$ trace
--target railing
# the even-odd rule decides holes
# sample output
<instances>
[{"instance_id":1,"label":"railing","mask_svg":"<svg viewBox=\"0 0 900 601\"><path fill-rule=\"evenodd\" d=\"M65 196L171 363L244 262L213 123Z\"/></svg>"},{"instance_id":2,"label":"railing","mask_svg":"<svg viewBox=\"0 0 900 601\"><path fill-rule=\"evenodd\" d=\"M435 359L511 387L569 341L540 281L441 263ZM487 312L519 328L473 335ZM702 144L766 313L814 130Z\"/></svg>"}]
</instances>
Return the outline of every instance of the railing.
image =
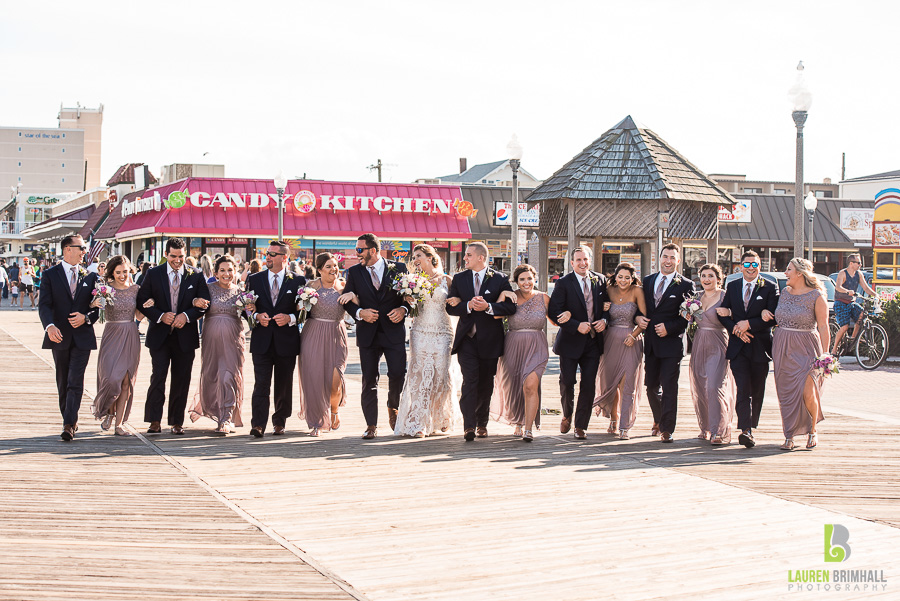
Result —
<instances>
[{"instance_id":1,"label":"railing","mask_svg":"<svg viewBox=\"0 0 900 601\"><path fill-rule=\"evenodd\" d=\"M19 221L0 221L0 235L7 234L19 234L27 227L35 224Z\"/></svg>"}]
</instances>

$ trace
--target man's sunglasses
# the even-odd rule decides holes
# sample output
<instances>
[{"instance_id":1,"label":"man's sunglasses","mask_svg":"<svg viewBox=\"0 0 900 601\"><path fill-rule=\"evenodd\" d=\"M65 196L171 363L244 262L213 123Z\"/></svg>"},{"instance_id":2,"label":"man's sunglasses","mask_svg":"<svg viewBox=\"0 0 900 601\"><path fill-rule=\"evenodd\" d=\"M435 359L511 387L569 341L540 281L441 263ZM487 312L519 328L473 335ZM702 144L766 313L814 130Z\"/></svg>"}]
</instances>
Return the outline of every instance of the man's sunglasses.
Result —
<instances>
[{"instance_id":1,"label":"man's sunglasses","mask_svg":"<svg viewBox=\"0 0 900 601\"><path fill-rule=\"evenodd\" d=\"M360 247L356 247L355 249L356 253L361 254L367 250L369 249L373 249L376 247L366 247L362 248Z\"/></svg>"},{"instance_id":2,"label":"man's sunglasses","mask_svg":"<svg viewBox=\"0 0 900 601\"><path fill-rule=\"evenodd\" d=\"M81 245L68 245L67 248L73 248L78 249L81 251L85 251L87 250L87 246Z\"/></svg>"},{"instance_id":3,"label":"man's sunglasses","mask_svg":"<svg viewBox=\"0 0 900 601\"><path fill-rule=\"evenodd\" d=\"M286 254L284 253L277 253L275 252L267 251L266 255L270 257L283 256Z\"/></svg>"},{"instance_id":4,"label":"man's sunglasses","mask_svg":"<svg viewBox=\"0 0 900 601\"><path fill-rule=\"evenodd\" d=\"M745 262L742 264L744 268L757 268L759 267L759 263L757 262Z\"/></svg>"}]
</instances>

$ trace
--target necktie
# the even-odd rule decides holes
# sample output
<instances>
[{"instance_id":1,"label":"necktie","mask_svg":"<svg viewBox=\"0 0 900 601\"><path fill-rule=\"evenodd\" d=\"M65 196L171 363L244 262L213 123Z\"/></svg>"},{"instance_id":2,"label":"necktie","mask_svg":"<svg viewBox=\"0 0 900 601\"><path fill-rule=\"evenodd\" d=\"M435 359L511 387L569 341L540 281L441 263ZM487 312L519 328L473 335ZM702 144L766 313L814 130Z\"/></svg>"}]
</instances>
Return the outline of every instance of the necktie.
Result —
<instances>
[{"instance_id":1,"label":"necktie","mask_svg":"<svg viewBox=\"0 0 900 601\"><path fill-rule=\"evenodd\" d=\"M73 298L74 298L76 290L77 285L77 281L76 268L70 268L70 291Z\"/></svg>"},{"instance_id":2,"label":"necktie","mask_svg":"<svg viewBox=\"0 0 900 601\"><path fill-rule=\"evenodd\" d=\"M747 310L750 301L752 289L752 283L746 283L745 293L743 298L745 311Z\"/></svg>"},{"instance_id":3,"label":"necktie","mask_svg":"<svg viewBox=\"0 0 900 601\"><path fill-rule=\"evenodd\" d=\"M271 296L273 307L277 300L279 292L279 275L274 273L271 292Z\"/></svg>"},{"instance_id":4,"label":"necktie","mask_svg":"<svg viewBox=\"0 0 900 601\"><path fill-rule=\"evenodd\" d=\"M177 312L178 296L180 285L179 271L173 271L172 273L171 292L171 312Z\"/></svg>"},{"instance_id":5,"label":"necktie","mask_svg":"<svg viewBox=\"0 0 900 601\"><path fill-rule=\"evenodd\" d=\"M592 322L594 321L593 307L593 299L588 282L588 278L583 278L583 290L585 301L587 308L588 320Z\"/></svg>"},{"instance_id":6,"label":"necktie","mask_svg":"<svg viewBox=\"0 0 900 601\"><path fill-rule=\"evenodd\" d=\"M665 276L661 273L658 278L659 281L655 293L655 304L658 305L662 298L664 290L664 284L666 280Z\"/></svg>"},{"instance_id":7,"label":"necktie","mask_svg":"<svg viewBox=\"0 0 900 601\"><path fill-rule=\"evenodd\" d=\"M375 266L370 266L369 268L372 281L374 287L376 291L380 289L380 282L375 271Z\"/></svg>"},{"instance_id":8,"label":"necktie","mask_svg":"<svg viewBox=\"0 0 900 601\"><path fill-rule=\"evenodd\" d=\"M481 287L480 274L477 272L475 272L474 277L474 296L479 296ZM473 322L473 325L468 335L470 338L475 336L476 332L476 327Z\"/></svg>"}]
</instances>

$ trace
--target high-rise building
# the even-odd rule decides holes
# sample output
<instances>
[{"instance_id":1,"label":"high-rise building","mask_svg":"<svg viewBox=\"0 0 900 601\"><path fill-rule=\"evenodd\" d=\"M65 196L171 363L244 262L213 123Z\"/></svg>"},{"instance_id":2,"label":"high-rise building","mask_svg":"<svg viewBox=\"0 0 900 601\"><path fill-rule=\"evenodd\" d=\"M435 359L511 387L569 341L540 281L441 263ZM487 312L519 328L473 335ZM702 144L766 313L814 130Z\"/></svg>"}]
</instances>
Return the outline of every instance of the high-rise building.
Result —
<instances>
[{"instance_id":1,"label":"high-rise building","mask_svg":"<svg viewBox=\"0 0 900 601\"><path fill-rule=\"evenodd\" d=\"M102 185L101 170L101 133L104 107L101 103L98 108L86 108L77 103L75 108L66 108L61 105L58 117L59 129L68 129L83 130L84 134L83 142L84 166L85 174L84 189L91 189Z\"/></svg>"}]
</instances>

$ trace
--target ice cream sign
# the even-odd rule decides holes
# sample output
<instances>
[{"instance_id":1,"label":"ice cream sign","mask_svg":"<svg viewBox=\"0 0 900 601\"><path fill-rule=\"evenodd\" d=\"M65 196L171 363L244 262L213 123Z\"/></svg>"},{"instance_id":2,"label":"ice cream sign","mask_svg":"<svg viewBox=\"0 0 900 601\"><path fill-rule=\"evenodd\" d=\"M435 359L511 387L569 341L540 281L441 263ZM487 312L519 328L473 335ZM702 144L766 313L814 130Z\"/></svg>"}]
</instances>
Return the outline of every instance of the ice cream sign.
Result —
<instances>
[{"instance_id":1,"label":"ice cream sign","mask_svg":"<svg viewBox=\"0 0 900 601\"><path fill-rule=\"evenodd\" d=\"M474 217L478 212L470 202L455 198L434 198L340 195L318 195L308 190L300 190L294 194L288 193L284 195L285 207L293 207L295 214L302 215L317 211L349 212L354 211L375 211L382 213L455 214L464 218ZM197 208L248 209L264 209L270 206L277 207L278 195L273 193L212 193L201 191L192 193L186 190L170 193L163 203L169 209L179 209L189 204Z\"/></svg>"}]
</instances>

